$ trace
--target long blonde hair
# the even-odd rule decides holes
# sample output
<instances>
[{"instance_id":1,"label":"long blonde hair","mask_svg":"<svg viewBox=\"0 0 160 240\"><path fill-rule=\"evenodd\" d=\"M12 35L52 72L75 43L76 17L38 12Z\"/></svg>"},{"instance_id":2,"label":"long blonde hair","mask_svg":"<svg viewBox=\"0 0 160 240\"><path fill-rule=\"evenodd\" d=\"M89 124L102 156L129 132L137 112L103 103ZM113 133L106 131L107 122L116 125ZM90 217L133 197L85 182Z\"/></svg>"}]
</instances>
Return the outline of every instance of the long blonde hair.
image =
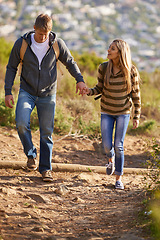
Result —
<instances>
[{"instance_id":1,"label":"long blonde hair","mask_svg":"<svg viewBox=\"0 0 160 240\"><path fill-rule=\"evenodd\" d=\"M123 40L119 39L112 40L116 45L119 51L119 66L123 74L124 74L126 86L127 88L127 93L130 93L132 85L131 82L131 66L132 68L131 54L129 45ZM112 67L113 65L112 60L109 60L107 68L106 73L107 84L109 84L109 79L111 75Z\"/></svg>"}]
</instances>

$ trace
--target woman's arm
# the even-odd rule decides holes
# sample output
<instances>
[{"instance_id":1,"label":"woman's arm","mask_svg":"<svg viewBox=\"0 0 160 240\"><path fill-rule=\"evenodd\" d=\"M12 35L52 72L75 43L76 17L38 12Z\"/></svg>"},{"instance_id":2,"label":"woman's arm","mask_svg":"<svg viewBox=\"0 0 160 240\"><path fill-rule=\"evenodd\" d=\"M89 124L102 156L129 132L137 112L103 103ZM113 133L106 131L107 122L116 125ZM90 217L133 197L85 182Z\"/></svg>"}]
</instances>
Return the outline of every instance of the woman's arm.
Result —
<instances>
[{"instance_id":1,"label":"woman's arm","mask_svg":"<svg viewBox=\"0 0 160 240\"><path fill-rule=\"evenodd\" d=\"M132 68L132 89L131 93L132 99L134 106L134 113L133 120L138 120L140 119L141 109L141 102L140 85L140 77L138 71L134 65ZM133 124L135 128L140 124L136 122L133 123L135 124Z\"/></svg>"}]
</instances>

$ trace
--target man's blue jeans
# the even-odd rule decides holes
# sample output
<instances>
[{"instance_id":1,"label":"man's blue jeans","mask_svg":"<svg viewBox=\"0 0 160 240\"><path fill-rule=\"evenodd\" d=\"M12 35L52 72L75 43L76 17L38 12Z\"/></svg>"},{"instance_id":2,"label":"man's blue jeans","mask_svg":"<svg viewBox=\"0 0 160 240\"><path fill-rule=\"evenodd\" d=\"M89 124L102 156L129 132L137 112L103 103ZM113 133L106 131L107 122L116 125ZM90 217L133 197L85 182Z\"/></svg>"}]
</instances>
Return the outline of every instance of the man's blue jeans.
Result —
<instances>
[{"instance_id":1,"label":"man's blue jeans","mask_svg":"<svg viewBox=\"0 0 160 240\"><path fill-rule=\"evenodd\" d=\"M36 105L39 122L40 136L40 146L39 167L39 172L41 173L44 171L48 170L52 170L51 162L52 160L52 150L53 146L52 135L54 127L54 120L56 100L56 94L51 96L43 97L39 97L30 95L30 94L22 89L20 89L18 100L16 108L16 125L18 133L24 149L24 152L28 158L35 158L37 155L37 151L34 145L33 145L31 132L30 127L30 117L33 110Z\"/></svg>"},{"instance_id":2,"label":"man's blue jeans","mask_svg":"<svg viewBox=\"0 0 160 240\"><path fill-rule=\"evenodd\" d=\"M107 157L110 158L112 158L115 154L115 174L121 176L119 175L123 175L124 157L124 152L123 145L125 136L128 126L130 118L130 114L122 115L111 115L101 113L101 124L102 144ZM114 144L113 141L113 132L115 129L114 135Z\"/></svg>"}]
</instances>

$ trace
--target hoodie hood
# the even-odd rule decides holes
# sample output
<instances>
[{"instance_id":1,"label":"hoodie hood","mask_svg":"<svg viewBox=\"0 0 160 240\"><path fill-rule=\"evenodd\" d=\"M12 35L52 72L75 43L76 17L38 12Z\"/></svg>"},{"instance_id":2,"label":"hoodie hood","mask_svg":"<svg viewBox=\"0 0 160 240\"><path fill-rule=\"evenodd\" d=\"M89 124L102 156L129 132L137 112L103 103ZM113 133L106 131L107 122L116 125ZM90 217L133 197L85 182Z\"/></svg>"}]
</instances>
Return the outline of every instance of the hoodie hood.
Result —
<instances>
[{"instance_id":1,"label":"hoodie hood","mask_svg":"<svg viewBox=\"0 0 160 240\"><path fill-rule=\"evenodd\" d=\"M25 39L29 46L30 44L31 46L32 41L31 43L31 34L35 33L34 29L33 31L28 32L23 35L22 38ZM51 31L49 35L49 45L52 46L56 39L56 34L55 33Z\"/></svg>"}]
</instances>

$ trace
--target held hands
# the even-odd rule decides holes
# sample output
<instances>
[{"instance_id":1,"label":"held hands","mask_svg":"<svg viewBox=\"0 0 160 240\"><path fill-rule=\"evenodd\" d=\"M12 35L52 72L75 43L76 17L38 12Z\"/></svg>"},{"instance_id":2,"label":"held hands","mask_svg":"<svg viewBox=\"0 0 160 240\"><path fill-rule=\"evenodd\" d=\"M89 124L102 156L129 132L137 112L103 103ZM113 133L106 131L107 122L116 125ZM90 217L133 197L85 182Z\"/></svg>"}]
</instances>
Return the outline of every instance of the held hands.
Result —
<instances>
[{"instance_id":1,"label":"held hands","mask_svg":"<svg viewBox=\"0 0 160 240\"><path fill-rule=\"evenodd\" d=\"M139 120L133 119L133 129L134 129L138 128L139 124Z\"/></svg>"},{"instance_id":2,"label":"held hands","mask_svg":"<svg viewBox=\"0 0 160 240\"><path fill-rule=\"evenodd\" d=\"M91 90L87 87L85 89L85 94L89 94Z\"/></svg>"},{"instance_id":3,"label":"held hands","mask_svg":"<svg viewBox=\"0 0 160 240\"><path fill-rule=\"evenodd\" d=\"M5 105L10 108L13 108L14 102L13 96L11 95L6 95L5 98Z\"/></svg>"},{"instance_id":4,"label":"held hands","mask_svg":"<svg viewBox=\"0 0 160 240\"><path fill-rule=\"evenodd\" d=\"M79 89L79 95L83 95L82 96L89 93L90 91L90 89L86 86L84 82L80 82L76 84L76 92L77 94Z\"/></svg>"}]
</instances>

